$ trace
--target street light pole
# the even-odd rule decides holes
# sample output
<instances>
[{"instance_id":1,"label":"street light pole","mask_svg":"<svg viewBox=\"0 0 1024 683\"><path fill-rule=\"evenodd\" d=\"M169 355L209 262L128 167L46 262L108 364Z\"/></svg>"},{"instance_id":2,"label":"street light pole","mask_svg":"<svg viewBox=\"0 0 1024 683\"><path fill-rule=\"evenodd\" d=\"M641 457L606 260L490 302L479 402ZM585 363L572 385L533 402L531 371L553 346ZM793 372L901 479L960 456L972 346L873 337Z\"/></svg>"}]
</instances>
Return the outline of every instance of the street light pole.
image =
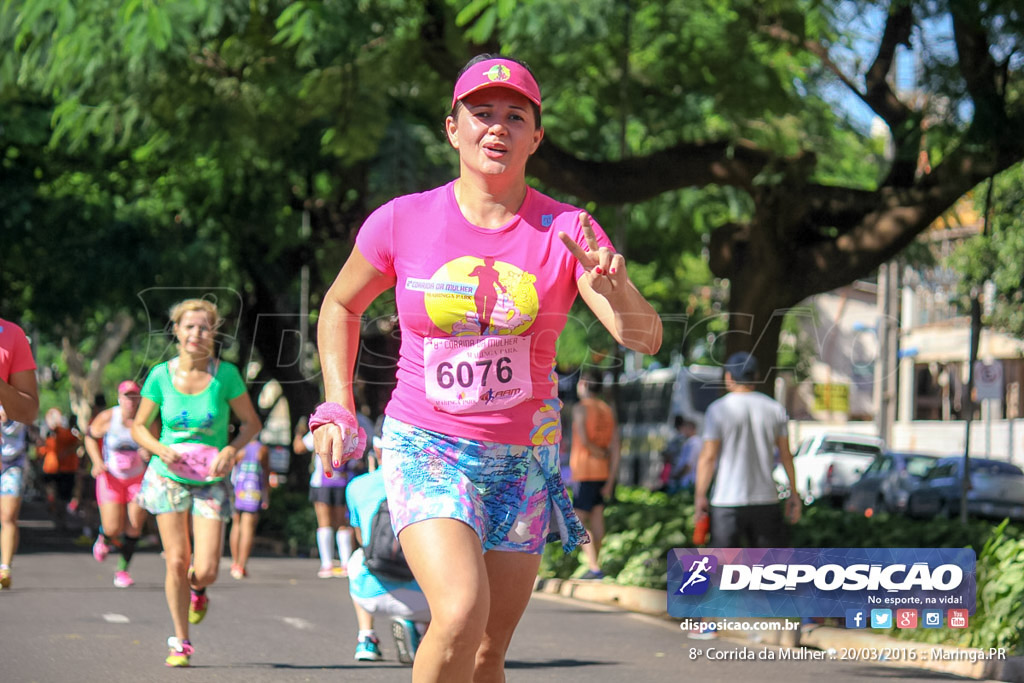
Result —
<instances>
[{"instance_id":1,"label":"street light pole","mask_svg":"<svg viewBox=\"0 0 1024 683\"><path fill-rule=\"evenodd\" d=\"M975 380L975 363L978 357L981 329L981 308L978 287L973 287L971 293L970 314L971 322L970 345L968 364L968 380L964 402L965 412L965 446L963 464L963 475L961 483L960 508L960 520L962 524L967 525L967 495L970 479L969 461L970 457L970 442L971 426L975 404L973 396Z\"/></svg>"},{"instance_id":2,"label":"street light pole","mask_svg":"<svg viewBox=\"0 0 1024 683\"><path fill-rule=\"evenodd\" d=\"M308 261L304 260L300 270L300 306L299 317L300 335L299 356L298 360L300 373L304 373L306 368L305 361L309 330L309 281L310 275ZM309 209L303 209L300 236L303 246L308 242L311 230Z\"/></svg>"},{"instance_id":3,"label":"street light pole","mask_svg":"<svg viewBox=\"0 0 1024 683\"><path fill-rule=\"evenodd\" d=\"M974 405L975 364L978 358L982 326L981 285L976 284L971 288L970 311L971 331L968 364L968 382L965 399L966 413L964 458L963 463L963 475L961 483L960 510L960 520L962 524L967 525L967 495L970 482L970 471L969 467L971 422L973 418ZM990 176L986 196L982 230L982 237L989 236L990 214L994 182L994 178Z\"/></svg>"}]
</instances>

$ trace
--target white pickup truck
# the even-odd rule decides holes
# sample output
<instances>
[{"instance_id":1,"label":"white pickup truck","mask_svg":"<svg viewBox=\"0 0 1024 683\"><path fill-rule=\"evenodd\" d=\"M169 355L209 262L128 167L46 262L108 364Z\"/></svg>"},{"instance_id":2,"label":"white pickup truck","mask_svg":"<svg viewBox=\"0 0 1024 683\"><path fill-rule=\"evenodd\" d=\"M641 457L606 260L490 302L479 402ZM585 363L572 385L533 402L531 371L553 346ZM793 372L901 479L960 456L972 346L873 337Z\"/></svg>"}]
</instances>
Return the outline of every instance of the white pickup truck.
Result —
<instances>
[{"instance_id":1,"label":"white pickup truck","mask_svg":"<svg viewBox=\"0 0 1024 683\"><path fill-rule=\"evenodd\" d=\"M794 455L794 465L797 487L805 503L809 503L817 499L827 499L839 505L848 494L851 486L883 451L885 442L876 437L853 434L824 433L803 440ZM773 477L779 486L781 496L789 496L789 483L783 468L779 465L774 470Z\"/></svg>"}]
</instances>

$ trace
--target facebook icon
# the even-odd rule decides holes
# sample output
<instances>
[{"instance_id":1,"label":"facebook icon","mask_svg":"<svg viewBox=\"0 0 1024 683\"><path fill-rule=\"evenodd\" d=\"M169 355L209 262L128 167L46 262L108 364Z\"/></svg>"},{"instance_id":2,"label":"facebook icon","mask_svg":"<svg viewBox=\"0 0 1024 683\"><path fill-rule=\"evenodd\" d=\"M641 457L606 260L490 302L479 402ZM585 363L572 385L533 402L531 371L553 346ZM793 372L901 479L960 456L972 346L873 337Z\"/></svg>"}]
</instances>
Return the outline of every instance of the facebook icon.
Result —
<instances>
[{"instance_id":1,"label":"facebook icon","mask_svg":"<svg viewBox=\"0 0 1024 683\"><path fill-rule=\"evenodd\" d=\"M847 629L862 629L867 627L867 620L866 611L862 609L847 609L846 612L845 625Z\"/></svg>"}]
</instances>

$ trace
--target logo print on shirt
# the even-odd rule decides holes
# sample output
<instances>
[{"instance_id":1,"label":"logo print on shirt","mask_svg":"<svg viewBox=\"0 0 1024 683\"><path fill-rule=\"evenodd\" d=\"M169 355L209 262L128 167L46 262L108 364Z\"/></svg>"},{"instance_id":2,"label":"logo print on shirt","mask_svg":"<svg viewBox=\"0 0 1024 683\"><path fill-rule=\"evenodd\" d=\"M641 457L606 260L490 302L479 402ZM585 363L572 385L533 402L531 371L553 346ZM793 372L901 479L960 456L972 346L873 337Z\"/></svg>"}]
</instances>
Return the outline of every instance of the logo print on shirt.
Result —
<instances>
[{"instance_id":1,"label":"logo print on shirt","mask_svg":"<svg viewBox=\"0 0 1024 683\"><path fill-rule=\"evenodd\" d=\"M491 257L480 258L464 256L448 262L436 271L428 280L409 278L406 282L406 289L424 292L424 306L432 322L447 333L457 336L472 335L520 335L530 328L538 316L539 298L535 285L536 277L510 264Z\"/></svg>"},{"instance_id":2,"label":"logo print on shirt","mask_svg":"<svg viewBox=\"0 0 1024 683\"><path fill-rule=\"evenodd\" d=\"M553 223L553 214L543 214L541 217L541 221L542 227L550 227Z\"/></svg>"}]
</instances>

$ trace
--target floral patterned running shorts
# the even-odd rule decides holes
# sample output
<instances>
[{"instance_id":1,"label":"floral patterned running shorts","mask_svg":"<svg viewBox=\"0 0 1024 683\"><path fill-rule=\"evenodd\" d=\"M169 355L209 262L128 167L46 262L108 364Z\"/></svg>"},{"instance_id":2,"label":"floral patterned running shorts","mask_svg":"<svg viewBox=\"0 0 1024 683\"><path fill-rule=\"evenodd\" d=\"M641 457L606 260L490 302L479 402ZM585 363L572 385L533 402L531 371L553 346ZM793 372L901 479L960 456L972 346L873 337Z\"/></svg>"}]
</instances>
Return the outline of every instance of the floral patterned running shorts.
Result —
<instances>
[{"instance_id":1,"label":"floral patterned running shorts","mask_svg":"<svg viewBox=\"0 0 1024 683\"><path fill-rule=\"evenodd\" d=\"M231 519L232 509L229 491L223 481L202 485L184 484L162 476L156 472L154 467L149 467L146 472L136 502L150 513L156 515L171 512L181 512L190 511L195 516L227 522Z\"/></svg>"},{"instance_id":2,"label":"floral patterned running shorts","mask_svg":"<svg viewBox=\"0 0 1024 683\"><path fill-rule=\"evenodd\" d=\"M559 470L558 445L525 446L464 439L427 430L387 417L383 426L383 468L390 513L396 534L407 526L426 519L447 518L460 520L475 530L485 552L490 550L540 554L548 540L561 540L566 554L590 539L574 512Z\"/></svg>"}]
</instances>

